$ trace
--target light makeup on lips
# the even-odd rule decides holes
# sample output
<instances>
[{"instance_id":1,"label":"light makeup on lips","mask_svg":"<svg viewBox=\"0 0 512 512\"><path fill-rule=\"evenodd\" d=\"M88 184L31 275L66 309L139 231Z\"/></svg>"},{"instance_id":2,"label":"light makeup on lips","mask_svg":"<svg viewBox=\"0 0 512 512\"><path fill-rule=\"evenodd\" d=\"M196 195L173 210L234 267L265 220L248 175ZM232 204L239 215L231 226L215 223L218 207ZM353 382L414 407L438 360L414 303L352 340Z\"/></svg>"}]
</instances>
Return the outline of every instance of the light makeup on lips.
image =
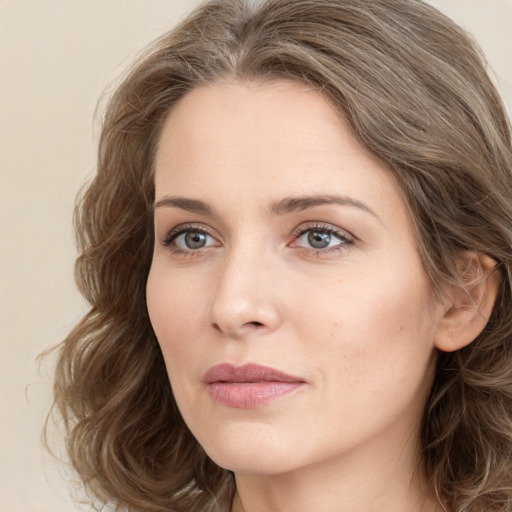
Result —
<instances>
[{"instance_id":1,"label":"light makeup on lips","mask_svg":"<svg viewBox=\"0 0 512 512\"><path fill-rule=\"evenodd\" d=\"M234 408L247 409L261 406L298 390L307 383L299 377L293 376L272 368L255 364L247 364L240 366L235 366L228 363L224 363L210 368L205 374L202 379L207 387L210 397L219 404Z\"/></svg>"}]
</instances>

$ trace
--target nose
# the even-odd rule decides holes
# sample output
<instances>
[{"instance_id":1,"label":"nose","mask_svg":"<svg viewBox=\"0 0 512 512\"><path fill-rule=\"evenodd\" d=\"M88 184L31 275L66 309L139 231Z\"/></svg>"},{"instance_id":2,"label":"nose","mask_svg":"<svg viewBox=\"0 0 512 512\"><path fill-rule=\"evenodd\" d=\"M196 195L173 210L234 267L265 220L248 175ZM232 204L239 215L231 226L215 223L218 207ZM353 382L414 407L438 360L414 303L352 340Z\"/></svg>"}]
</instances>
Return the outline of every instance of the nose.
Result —
<instances>
[{"instance_id":1,"label":"nose","mask_svg":"<svg viewBox=\"0 0 512 512\"><path fill-rule=\"evenodd\" d=\"M252 335L262 335L275 331L280 325L282 320L276 292L276 283L277 273L272 264L260 255L249 255L245 252L240 251L226 258L223 267L219 272L210 312L210 319L212 327L226 336L233 339L239 339Z\"/></svg>"}]
</instances>

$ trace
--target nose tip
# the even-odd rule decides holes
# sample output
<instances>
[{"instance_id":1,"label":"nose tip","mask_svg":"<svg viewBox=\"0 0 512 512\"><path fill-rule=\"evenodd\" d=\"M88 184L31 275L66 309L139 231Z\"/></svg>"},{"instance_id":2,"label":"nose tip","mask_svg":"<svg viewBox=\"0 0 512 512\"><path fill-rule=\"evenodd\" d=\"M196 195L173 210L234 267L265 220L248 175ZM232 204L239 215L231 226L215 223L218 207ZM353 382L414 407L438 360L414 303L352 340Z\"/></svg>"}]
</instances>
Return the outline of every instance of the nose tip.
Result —
<instances>
[{"instance_id":1,"label":"nose tip","mask_svg":"<svg viewBox=\"0 0 512 512\"><path fill-rule=\"evenodd\" d=\"M276 307L269 302L263 303L245 301L242 307L239 303L239 307L234 307L224 300L217 300L212 309L212 318L211 325L217 332L234 339L238 339L251 334L264 334L274 331L280 323L279 314Z\"/></svg>"}]
</instances>

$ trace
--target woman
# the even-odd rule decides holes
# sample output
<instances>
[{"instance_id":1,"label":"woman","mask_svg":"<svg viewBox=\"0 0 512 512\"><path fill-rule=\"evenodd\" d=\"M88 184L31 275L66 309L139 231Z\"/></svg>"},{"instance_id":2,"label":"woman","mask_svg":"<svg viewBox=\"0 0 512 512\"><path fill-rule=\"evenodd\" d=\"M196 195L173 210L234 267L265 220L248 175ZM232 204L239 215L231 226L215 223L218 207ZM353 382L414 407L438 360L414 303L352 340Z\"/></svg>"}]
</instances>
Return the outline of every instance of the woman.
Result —
<instances>
[{"instance_id":1,"label":"woman","mask_svg":"<svg viewBox=\"0 0 512 512\"><path fill-rule=\"evenodd\" d=\"M220 0L207 2L178 27L161 38L131 71L113 96L104 119L97 174L78 204L76 218L81 254L77 262L76 279L92 310L63 343L55 383L56 403L66 422L68 450L79 476L100 501L133 511L388 511L512 511L512 329L511 300L512 210L512 153L509 121L473 44L461 30L434 9L417 0L272 0L264 2Z\"/></svg>"}]
</instances>

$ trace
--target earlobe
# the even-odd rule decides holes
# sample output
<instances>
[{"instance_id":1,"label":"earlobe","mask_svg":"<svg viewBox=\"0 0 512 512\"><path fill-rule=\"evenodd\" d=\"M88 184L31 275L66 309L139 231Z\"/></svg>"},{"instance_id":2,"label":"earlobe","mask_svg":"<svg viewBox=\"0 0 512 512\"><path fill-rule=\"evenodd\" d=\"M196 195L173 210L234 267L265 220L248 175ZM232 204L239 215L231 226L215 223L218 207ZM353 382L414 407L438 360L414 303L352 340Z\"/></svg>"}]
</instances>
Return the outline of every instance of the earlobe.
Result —
<instances>
[{"instance_id":1,"label":"earlobe","mask_svg":"<svg viewBox=\"0 0 512 512\"><path fill-rule=\"evenodd\" d=\"M496 261L481 252L464 252L460 261L461 271L459 275L460 284L451 286L447 293L447 298L444 316L439 324L434 341L436 348L445 352L451 352L459 349L471 343L484 329L491 315L498 294L500 283L499 273L496 269Z\"/></svg>"}]
</instances>

